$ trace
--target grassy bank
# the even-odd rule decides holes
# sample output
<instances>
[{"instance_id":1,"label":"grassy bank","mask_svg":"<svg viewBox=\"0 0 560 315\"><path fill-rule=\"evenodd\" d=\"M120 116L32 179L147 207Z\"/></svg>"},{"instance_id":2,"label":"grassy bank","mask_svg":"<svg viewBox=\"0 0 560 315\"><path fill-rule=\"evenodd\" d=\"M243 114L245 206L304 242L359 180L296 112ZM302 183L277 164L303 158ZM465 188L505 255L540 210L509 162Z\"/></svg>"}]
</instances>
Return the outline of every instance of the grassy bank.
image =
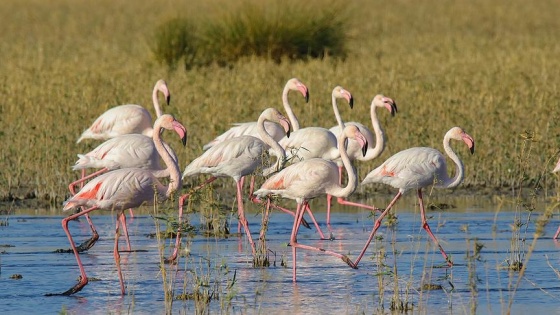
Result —
<instances>
[{"instance_id":1,"label":"grassy bank","mask_svg":"<svg viewBox=\"0 0 560 315\"><path fill-rule=\"evenodd\" d=\"M369 123L369 103L375 94L382 93L397 100L399 112L394 119L382 112L380 118L388 137L386 151L379 160L358 165L361 177L390 155L411 146L431 146L440 149L443 135L451 126L460 125L475 139L477 148L472 157L462 145L456 148L466 167L465 187L492 189L510 187L520 181L519 158L526 131L535 139L523 182L528 186L538 179L548 189L556 189L556 177L549 173L559 153L560 83L560 7L553 1L426 1L419 3L404 1L356 1L349 4L348 52L345 61L329 59L277 63L259 58L243 58L230 67L211 66L200 68L170 70L156 61L150 49L157 26L171 18L181 17L217 19L231 5L225 0L186 2L172 0L155 4L150 1L22 1L9 0L0 2L0 17L2 61L0 65L0 142L0 198L35 198L58 204L66 198L68 183L78 175L70 169L78 154L93 148L98 142L74 143L79 135L104 110L120 104L142 104L153 112L150 98L153 85L160 78L167 80L172 96L172 105L163 109L181 120L189 131L189 143L184 150L174 138L168 138L180 157L181 168L201 153L201 146L228 128L230 123L255 120L262 109L271 106L281 109L280 95L284 84L291 77L299 77L311 90L310 104L305 104L301 98L290 98L302 126L319 125L329 127L335 124L330 105L330 92L335 85L342 85L354 94L356 101L353 111L341 106L343 119Z\"/></svg>"}]
</instances>

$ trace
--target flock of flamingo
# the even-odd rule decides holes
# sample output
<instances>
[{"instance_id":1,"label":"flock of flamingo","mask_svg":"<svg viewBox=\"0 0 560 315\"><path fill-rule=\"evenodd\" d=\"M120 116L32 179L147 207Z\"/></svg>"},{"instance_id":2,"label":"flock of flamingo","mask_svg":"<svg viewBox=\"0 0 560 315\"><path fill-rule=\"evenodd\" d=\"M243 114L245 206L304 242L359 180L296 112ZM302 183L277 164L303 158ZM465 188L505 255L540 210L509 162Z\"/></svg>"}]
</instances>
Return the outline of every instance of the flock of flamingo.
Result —
<instances>
[{"instance_id":1,"label":"flock of flamingo","mask_svg":"<svg viewBox=\"0 0 560 315\"><path fill-rule=\"evenodd\" d=\"M162 113L157 94L161 92L169 104L170 94L166 82L160 79L153 89L153 101L157 117L154 123L148 110L138 105L123 105L112 108L97 118L91 126L79 137L78 142L86 139L107 140L89 153L81 154L73 169L82 171L82 177L68 186L72 196L64 202L64 211L80 207L80 211L63 219L62 226L68 238L80 270L79 282L68 290L54 295L70 295L80 291L89 282L78 253L91 248L99 236L88 214L95 210L117 210L114 254L122 295L126 292L121 270L118 244L121 227L130 250L124 210L165 200L182 189L182 179L207 173L209 178L190 191L198 190L220 177L230 177L236 182L239 231L243 227L254 255L256 250L245 214L242 189L245 177L261 170L267 178L260 188L254 190L254 178L251 178L249 200L256 203L266 203L266 215L271 206L291 214L294 218L289 244L292 249L292 278L296 282L296 252L298 248L322 252L341 259L352 268L356 269L381 223L398 199L408 190L416 190L420 206L422 226L437 246L449 266L454 265L432 232L426 219L422 196L422 188L432 185L437 188L450 188L458 186L464 178L464 168L460 159L451 147L451 140L463 141L474 154L474 140L461 127L453 127L444 136L442 148L455 165L455 175L450 179L447 170L446 157L438 150L426 147L415 147L396 153L372 171L362 180L361 184L382 183L398 189L398 193L384 210L369 205L347 201L358 185L358 177L352 164L354 160L367 161L377 158L385 148L385 137L377 116L376 108L386 108L393 116L397 111L396 103L389 97L377 95L372 99L370 112L372 131L359 122L343 122L336 103L342 98L353 108L353 98L350 92L338 85L332 92L332 106L338 124L330 129L313 126L302 128L288 101L289 91L301 92L307 103L309 97L308 89L298 78L292 78L286 84L282 94L282 101L287 117L274 108L266 108L255 122L239 123L203 147L204 153L192 161L181 174L176 153L160 136L165 129L176 132L186 146L187 129L172 116ZM297 237L304 213L308 213L316 227L321 238L325 238L310 209L309 200L320 196L327 196L327 224L330 224L331 197L336 197L339 203L381 212L374 225L367 241L357 259L353 261L344 254L299 243ZM68 228L68 222L85 215L93 234L90 239L78 246L74 242ZM272 203L270 196L279 196L296 201L295 212ZM176 260L180 246L180 231L178 231L174 251L166 260L170 262ZM264 152L276 156L275 163L262 169ZM178 200L179 222L182 218L183 205L190 194L184 194ZM98 169L86 177L85 169ZM348 179L346 185L341 182L345 171Z\"/></svg>"}]
</instances>

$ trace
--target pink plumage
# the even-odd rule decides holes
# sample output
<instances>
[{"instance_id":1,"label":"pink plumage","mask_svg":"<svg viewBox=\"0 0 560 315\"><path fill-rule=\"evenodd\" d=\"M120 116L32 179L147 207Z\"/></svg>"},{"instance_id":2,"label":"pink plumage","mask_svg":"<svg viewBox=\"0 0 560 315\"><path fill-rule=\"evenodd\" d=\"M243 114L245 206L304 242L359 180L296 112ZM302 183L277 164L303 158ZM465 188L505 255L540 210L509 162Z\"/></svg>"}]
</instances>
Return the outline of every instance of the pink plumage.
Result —
<instances>
[{"instance_id":1,"label":"pink plumage","mask_svg":"<svg viewBox=\"0 0 560 315\"><path fill-rule=\"evenodd\" d=\"M314 158L302 161L291 165L268 178L254 194L260 198L272 195L278 195L282 197L296 200L297 204L296 215L290 240L290 246L292 246L293 258L293 281L296 282L296 248L300 248L318 251L340 258L348 264L353 267L352 263L345 255L315 247L305 245L297 243L297 235L304 211L308 211L310 215L312 214L308 207L308 200L322 195L329 194L342 197L346 197L353 193L357 185L357 175L351 164L345 149L345 140L351 137L360 143L363 150L363 154L366 154L367 148L367 141L356 126L346 126L343 134L338 140L339 154L348 173L348 183L344 187L339 184L339 177L337 164L335 162L319 158Z\"/></svg>"},{"instance_id":2,"label":"pink plumage","mask_svg":"<svg viewBox=\"0 0 560 315\"><path fill-rule=\"evenodd\" d=\"M425 147L410 148L399 152L388 159L382 164L367 175L362 182L362 185L370 183L384 183L400 190L397 194L377 219L367 242L354 264L356 267L363 256L381 223L382 219L386 216L397 200L407 191L413 189L417 191L421 213L422 226L440 250L447 263L451 266L453 264L431 231L426 218L422 195L422 188L432 185L437 188L452 188L458 186L464 178L464 168L462 162L450 145L451 139L465 142L471 153L474 153L474 139L459 127L453 127L444 136L443 144L446 154L452 159L456 166L455 176L451 179L447 173L447 164L444 155L436 149Z\"/></svg>"},{"instance_id":3,"label":"pink plumage","mask_svg":"<svg viewBox=\"0 0 560 315\"><path fill-rule=\"evenodd\" d=\"M153 127L152 118L148 110L139 105L131 104L127 104L114 107L108 110L98 117L89 128L84 131L77 141L78 143L85 139L91 139L104 140L125 134L142 134L149 137L152 137ZM152 95L153 102L157 117L161 116L161 111L158 99L157 92L159 91L163 93L169 105L170 94L167 85L164 80L159 80L154 87Z\"/></svg>"},{"instance_id":4,"label":"pink plumage","mask_svg":"<svg viewBox=\"0 0 560 315\"><path fill-rule=\"evenodd\" d=\"M155 200L165 200L181 187L182 183L178 165L164 147L160 134L161 128L176 131L182 139L184 145L186 141L186 129L170 115L162 115L154 124L153 142L166 165L169 170L170 176L169 184L165 185L160 182L149 169L129 168L115 170L96 177L89 182L76 194L65 201L63 210L69 210L73 208L83 206L87 209L63 219L62 224L74 252L81 274L79 283L61 295L71 295L81 290L88 282L86 274L82 264L75 244L68 229L68 222L97 209L118 210L119 220L123 210L151 203ZM122 294L124 295L125 289L119 262L118 245L118 237L115 237L115 247L114 252ZM119 229L117 224L117 236Z\"/></svg>"},{"instance_id":5,"label":"pink plumage","mask_svg":"<svg viewBox=\"0 0 560 315\"><path fill-rule=\"evenodd\" d=\"M309 93L307 88L298 78L293 78L288 80L283 90L282 97L283 106L288 116L291 125L294 131L299 129L299 123L295 114L294 114L288 101L288 93L291 91L299 91L304 97L307 103L309 97ZM203 150L206 150L219 143L227 140L233 138L245 135L253 136L259 138L258 126L258 122L247 122L245 123L238 123L234 126L207 144L203 146ZM264 125L266 132L277 142L284 137L286 133L282 126L272 122L267 121Z\"/></svg>"}]
</instances>

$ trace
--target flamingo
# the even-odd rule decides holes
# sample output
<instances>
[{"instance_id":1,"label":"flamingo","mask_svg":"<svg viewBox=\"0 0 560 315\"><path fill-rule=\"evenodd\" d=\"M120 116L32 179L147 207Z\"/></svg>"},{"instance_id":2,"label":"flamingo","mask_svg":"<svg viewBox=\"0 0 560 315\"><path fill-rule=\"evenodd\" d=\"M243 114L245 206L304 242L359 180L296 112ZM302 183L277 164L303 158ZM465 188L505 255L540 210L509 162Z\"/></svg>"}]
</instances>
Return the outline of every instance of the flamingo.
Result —
<instances>
[{"instance_id":1,"label":"flamingo","mask_svg":"<svg viewBox=\"0 0 560 315\"><path fill-rule=\"evenodd\" d=\"M268 108L262 112L258 120L258 126L260 138L246 135L228 139L213 146L189 164L185 169L183 173L183 179L187 177L202 174L211 174L210 178L200 185L194 188L191 192L180 197L179 201L180 207L180 218L182 213L182 207L186 198L188 198L192 192L200 189L220 177L230 177L236 182L237 188L237 196L239 221L243 226L254 255L256 251L244 212L242 196L242 178L247 175L251 174L263 163L262 159L263 155L269 148L273 149L278 158L276 165L269 168L262 172L266 175L281 167L285 158L285 153L282 148L265 129L265 121L270 121L282 125L286 134L289 135L290 126L287 118L274 108ZM180 230L177 234L175 250L172 256L168 257L168 262L176 259L179 246Z\"/></svg>"},{"instance_id":2,"label":"flamingo","mask_svg":"<svg viewBox=\"0 0 560 315\"><path fill-rule=\"evenodd\" d=\"M556 165L552 172L552 173L556 173L556 172L560 171L560 160L559 160ZM560 226L559 226L556 233L555 234L553 238L554 240L558 239L558 237L560 234Z\"/></svg>"},{"instance_id":3,"label":"flamingo","mask_svg":"<svg viewBox=\"0 0 560 315\"><path fill-rule=\"evenodd\" d=\"M72 195L75 195L75 185L80 184L94 177L109 171L122 168L139 168L151 170L156 177L161 178L169 176L169 169L161 167L160 157L155 144L152 138L139 134L126 134L108 140L101 144L91 151L85 154L78 154L79 159L73 167L73 170L82 170L82 177L68 185ZM81 252L90 249L98 239L98 234L88 215L86 217L93 233L91 238L78 246L78 251ZM128 245L128 250L131 250L128 234L126 227L126 218L124 214L119 218L123 224L123 229ZM179 161L173 149L163 142L164 148L168 151L175 162ZM97 171L85 177L85 168L102 168Z\"/></svg>"},{"instance_id":4,"label":"flamingo","mask_svg":"<svg viewBox=\"0 0 560 315\"><path fill-rule=\"evenodd\" d=\"M345 141L349 138L356 140L362 148L364 156L367 151L367 140L355 125L347 125L343 133L338 139L338 147L343 165L348 173L348 184L343 188L339 183L338 165L332 161L320 158L308 159L291 165L268 178L258 190L253 193L256 197L261 198L271 195L277 195L297 201L296 214L289 243L292 247L293 261L293 281L296 282L296 249L299 248L323 252L341 259L349 265L354 268L353 264L346 255L319 248L301 244L297 242L297 235L304 211L310 212L308 201L313 198L326 194L330 194L339 197L346 197L353 193L357 186L357 176L346 151Z\"/></svg>"},{"instance_id":5,"label":"flamingo","mask_svg":"<svg viewBox=\"0 0 560 315\"><path fill-rule=\"evenodd\" d=\"M120 216L125 209L137 207L143 204L151 204L155 200L162 201L168 199L182 184L179 167L164 147L160 134L161 129L175 130L181 138L184 146L186 142L186 128L170 115L162 115L154 124L153 138L157 149L169 170L170 176L170 181L168 185L162 184L150 170L138 168L127 168L115 170L101 175L92 179L76 194L64 202L64 211L79 207L87 207L87 209L62 219L62 226L69 240L77 261L81 275L77 284L68 290L58 295L69 295L79 292L87 284L88 280L77 249L68 228L68 222L97 209L118 210ZM121 290L121 294L124 295L125 289L120 264L120 256L118 250L119 223L117 221L114 254Z\"/></svg>"},{"instance_id":6,"label":"flamingo","mask_svg":"<svg viewBox=\"0 0 560 315\"><path fill-rule=\"evenodd\" d=\"M282 102L291 124L293 130L296 131L300 129L299 122L290 105L288 99L288 93L291 91L299 91L308 103L309 95L308 89L298 78L293 78L288 80L283 90L282 97ZM238 123L233 127L207 144L203 146L203 150L207 150L213 146L228 139L244 135L250 135L259 138L260 136L258 129L258 122L247 122L245 123ZM285 136L286 134L285 130L278 124L267 121L266 120L265 125L266 132L271 135L273 139L277 142Z\"/></svg>"},{"instance_id":7,"label":"flamingo","mask_svg":"<svg viewBox=\"0 0 560 315\"><path fill-rule=\"evenodd\" d=\"M125 134L142 134L152 138L153 128L151 114L143 106L132 104L127 104L114 107L108 110L98 117L90 127L84 131L77 141L78 143L85 139L91 139L104 140ZM171 97L165 80L158 80L155 85L153 91L152 96L154 108L158 117L162 116L157 93L160 90L164 95L168 105Z\"/></svg>"},{"instance_id":8,"label":"flamingo","mask_svg":"<svg viewBox=\"0 0 560 315\"><path fill-rule=\"evenodd\" d=\"M290 137L284 137L279 142L286 152L287 159L293 162L314 158L322 158L328 160L335 160L340 158L340 154L337 145L337 139L335 135L326 128L318 127L306 127L293 132ZM337 105L337 99L342 98L347 100L351 108L353 107L353 98L350 92L340 86L336 86L332 92L332 103L334 114L339 126L344 127Z\"/></svg>"},{"instance_id":9,"label":"flamingo","mask_svg":"<svg viewBox=\"0 0 560 315\"><path fill-rule=\"evenodd\" d=\"M351 160L368 161L376 158L381 155L385 147L385 139L384 132L380 125L376 112L377 107L385 108L394 116L397 111L396 103L391 98L378 94L372 100L370 108L370 112L371 120L375 135L365 126L358 122L345 122L344 125L356 125L368 141L369 145L367 155L363 156L361 154L361 149L356 141L349 139L347 152ZM342 205L356 206L372 210L373 211L380 210L375 207L363 204L346 201L344 198L337 198L338 203ZM327 195L327 224L330 225L330 213L332 196ZM331 128L330 131L337 136L340 134L342 129L338 125ZM342 163L338 161L340 183L342 183ZM375 142L375 147L370 146Z\"/></svg>"},{"instance_id":10,"label":"flamingo","mask_svg":"<svg viewBox=\"0 0 560 315\"><path fill-rule=\"evenodd\" d=\"M422 195L422 188L432 185L436 188L456 188L464 179L464 167L462 161L452 149L450 143L451 139L465 142L471 153L474 154L474 139L459 127L453 127L444 136L443 145L445 152L455 164L456 170L453 179L448 176L445 156L437 150L429 147L420 147L410 148L399 152L389 158L382 164L367 175L362 182L362 185L373 183L383 183L399 189L397 194L377 219L368 240L354 264L356 268L381 224L382 219L386 216L398 199L407 191L411 189L416 189L420 207L422 226L440 250L449 267L453 264L432 232L426 219Z\"/></svg>"}]
</instances>

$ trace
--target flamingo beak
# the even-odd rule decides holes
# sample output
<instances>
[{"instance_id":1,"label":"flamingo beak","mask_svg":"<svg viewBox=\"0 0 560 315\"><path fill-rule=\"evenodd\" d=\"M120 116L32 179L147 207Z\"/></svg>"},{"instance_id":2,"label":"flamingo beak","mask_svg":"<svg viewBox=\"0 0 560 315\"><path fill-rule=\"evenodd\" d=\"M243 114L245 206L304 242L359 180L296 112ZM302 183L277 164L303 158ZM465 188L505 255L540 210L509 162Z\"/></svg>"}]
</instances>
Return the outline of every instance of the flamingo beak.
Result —
<instances>
[{"instance_id":1,"label":"flamingo beak","mask_svg":"<svg viewBox=\"0 0 560 315\"><path fill-rule=\"evenodd\" d=\"M358 130L357 131L354 137L357 142L361 145L361 149L363 156L365 156L367 152L368 148L368 142L364 135Z\"/></svg>"},{"instance_id":2,"label":"flamingo beak","mask_svg":"<svg viewBox=\"0 0 560 315\"><path fill-rule=\"evenodd\" d=\"M471 154L474 154L475 148L475 143L473 138L469 135L463 132L462 139L466 144L469 147Z\"/></svg>"},{"instance_id":3,"label":"flamingo beak","mask_svg":"<svg viewBox=\"0 0 560 315\"><path fill-rule=\"evenodd\" d=\"M348 91L344 90L344 97L348 102L351 109L353 109L354 102L354 98L353 97Z\"/></svg>"},{"instance_id":4,"label":"flamingo beak","mask_svg":"<svg viewBox=\"0 0 560 315\"><path fill-rule=\"evenodd\" d=\"M396 103L390 98L386 97L385 96L384 101L385 107L389 110L392 116L393 116L398 112Z\"/></svg>"},{"instance_id":5,"label":"flamingo beak","mask_svg":"<svg viewBox=\"0 0 560 315\"><path fill-rule=\"evenodd\" d=\"M309 91L307 87L303 84L299 84L297 87L300 92L301 92L305 99L306 103L310 102L309 101Z\"/></svg>"},{"instance_id":6,"label":"flamingo beak","mask_svg":"<svg viewBox=\"0 0 560 315\"><path fill-rule=\"evenodd\" d=\"M170 101L171 97L170 94L167 94L166 97L166 101L167 105L170 105Z\"/></svg>"},{"instance_id":7,"label":"flamingo beak","mask_svg":"<svg viewBox=\"0 0 560 315\"><path fill-rule=\"evenodd\" d=\"M364 146L362 148L362 153L365 158L368 148L368 143L366 139Z\"/></svg>"},{"instance_id":8,"label":"flamingo beak","mask_svg":"<svg viewBox=\"0 0 560 315\"><path fill-rule=\"evenodd\" d=\"M187 133L186 129L182 124L177 121L173 121L172 126L173 124L173 128L177 133L180 137L182 141L183 146L186 146L187 138Z\"/></svg>"},{"instance_id":9,"label":"flamingo beak","mask_svg":"<svg viewBox=\"0 0 560 315\"><path fill-rule=\"evenodd\" d=\"M289 138L290 134L290 128L291 126L289 121L286 117L282 116L281 118L280 116L279 122L284 129L287 137Z\"/></svg>"}]
</instances>

